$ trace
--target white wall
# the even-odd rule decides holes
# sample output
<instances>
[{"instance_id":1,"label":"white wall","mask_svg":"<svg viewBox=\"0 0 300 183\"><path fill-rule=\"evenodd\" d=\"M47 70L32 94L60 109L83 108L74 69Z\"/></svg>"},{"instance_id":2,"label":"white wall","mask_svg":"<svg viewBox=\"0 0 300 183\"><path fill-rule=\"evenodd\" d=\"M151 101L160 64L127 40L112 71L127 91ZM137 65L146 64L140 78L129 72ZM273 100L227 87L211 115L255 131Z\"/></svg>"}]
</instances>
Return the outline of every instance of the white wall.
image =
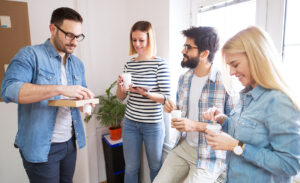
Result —
<instances>
[{"instance_id":1,"label":"white wall","mask_svg":"<svg viewBox=\"0 0 300 183\"><path fill-rule=\"evenodd\" d=\"M17 104L4 104L2 101L0 104L1 117L0 130L0 142L1 146L0 163L0 182L10 183L14 183L19 182L26 183L28 182L26 174L23 168L22 161L18 150L14 147L14 143L17 127Z\"/></svg>"},{"instance_id":2,"label":"white wall","mask_svg":"<svg viewBox=\"0 0 300 183\"><path fill-rule=\"evenodd\" d=\"M58 7L65 6L73 8L80 12L84 19L83 26L83 30L86 38L78 47L75 54L83 60L86 70L87 83L89 87L96 95L103 94L105 89L112 83L122 71L125 63L129 58L128 54L129 48L129 32L131 27L136 21L143 20L147 20L152 23L156 33L158 54L157 55L167 60L173 66L180 64L181 54L183 39L180 32L188 27L186 23L189 6L184 2L180 0L165 1L157 0L128 0L124 1L96 0L87 0L83 1L79 0L27 0L23 0L28 3L31 38L32 44L39 44L44 42L50 35L49 28L49 24L52 11ZM0 158L1 162L0 167L0 182L10 183L21 182L28 182L18 151L12 146L17 129L17 104L6 104L1 101L0 106L1 115L0 134L2 150ZM104 161L101 139L102 134L107 133L106 129L101 128L96 120L93 118L90 123L85 126L87 141L87 146L78 152L78 156L76 170L74 177L74 183L94 183L106 180ZM145 173L142 174L142 182L149 182L148 167L144 166ZM143 161L146 162L145 156Z\"/></svg>"}]
</instances>

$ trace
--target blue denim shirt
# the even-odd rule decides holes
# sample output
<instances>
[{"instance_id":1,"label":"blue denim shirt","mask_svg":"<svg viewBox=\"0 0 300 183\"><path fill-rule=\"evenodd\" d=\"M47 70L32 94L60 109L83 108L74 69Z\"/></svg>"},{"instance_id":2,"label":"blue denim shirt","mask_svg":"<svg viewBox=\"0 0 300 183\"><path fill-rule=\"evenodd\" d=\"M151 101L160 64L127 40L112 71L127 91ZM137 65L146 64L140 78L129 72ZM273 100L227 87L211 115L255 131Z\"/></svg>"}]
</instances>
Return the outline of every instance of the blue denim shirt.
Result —
<instances>
[{"instance_id":1,"label":"blue denim shirt","mask_svg":"<svg viewBox=\"0 0 300 183\"><path fill-rule=\"evenodd\" d=\"M10 62L4 77L1 88L1 94L3 101L18 103L18 94L20 89L24 83L30 83L40 85L61 85L61 58L48 39L44 44L33 46L28 46L21 49ZM43 101L27 104L18 104L18 130L15 141L15 145L20 148L26 160L30 162L47 162L56 118L58 107L48 106L48 100ZM68 85L81 85L86 87L85 75L83 63L76 57L72 55L68 55L66 62L66 73ZM79 108L71 108L72 119L76 138L79 148L85 147L85 137L83 125L81 119ZM58 96L49 99L49 100L61 98Z\"/></svg>"},{"instance_id":2,"label":"blue denim shirt","mask_svg":"<svg viewBox=\"0 0 300 183\"><path fill-rule=\"evenodd\" d=\"M300 156L300 123L299 112L288 97L283 93L277 90L269 90L257 85L253 90L245 89L240 96L240 101L231 112L231 114L227 122L228 128L228 133L236 139L245 143L245 147L241 156L237 156L230 150L227 155L227 183L251 183L255 182L260 183L287 183L292 181L291 176L296 175L300 168L299 160Z\"/></svg>"}]
</instances>

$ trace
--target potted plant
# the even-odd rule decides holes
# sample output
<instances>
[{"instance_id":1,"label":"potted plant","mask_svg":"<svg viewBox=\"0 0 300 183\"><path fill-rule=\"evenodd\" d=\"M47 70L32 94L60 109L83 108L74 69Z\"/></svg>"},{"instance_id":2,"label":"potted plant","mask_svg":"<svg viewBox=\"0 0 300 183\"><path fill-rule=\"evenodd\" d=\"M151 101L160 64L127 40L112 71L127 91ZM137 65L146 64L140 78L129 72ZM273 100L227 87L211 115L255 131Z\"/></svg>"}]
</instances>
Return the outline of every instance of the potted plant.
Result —
<instances>
[{"instance_id":1,"label":"potted plant","mask_svg":"<svg viewBox=\"0 0 300 183\"><path fill-rule=\"evenodd\" d=\"M85 117L85 121L88 122L94 114L95 116L96 114L96 119L101 122L99 123L102 125L109 128L109 130L110 136L112 140L119 140L121 137L121 123L124 117L126 106L126 105L121 102L117 97L117 96L110 91L116 86L117 81L114 81L106 91L104 95L97 96L96 98L99 98L99 103L98 105L92 113L92 115Z\"/></svg>"}]
</instances>

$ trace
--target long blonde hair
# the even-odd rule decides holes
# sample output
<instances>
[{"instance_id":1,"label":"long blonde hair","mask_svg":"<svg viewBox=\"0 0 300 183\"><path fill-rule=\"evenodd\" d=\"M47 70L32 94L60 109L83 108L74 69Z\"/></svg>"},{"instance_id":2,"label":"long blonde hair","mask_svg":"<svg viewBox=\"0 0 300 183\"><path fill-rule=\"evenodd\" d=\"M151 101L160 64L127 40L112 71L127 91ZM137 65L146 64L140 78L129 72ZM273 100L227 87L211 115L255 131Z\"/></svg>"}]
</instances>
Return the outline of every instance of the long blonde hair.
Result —
<instances>
[{"instance_id":1,"label":"long blonde hair","mask_svg":"<svg viewBox=\"0 0 300 183\"><path fill-rule=\"evenodd\" d=\"M223 75L229 76L229 67L226 63L224 57L224 53L245 53L249 61L250 73L255 82L259 85L265 88L270 89L279 90L286 94L291 100L298 109L299 111L299 103L295 96L282 77L278 68L276 64L280 62L280 58L277 52L272 40L266 32L255 26L251 26L241 31L227 41L224 45L222 49L223 64L224 68L227 73ZM228 76L225 82L224 82L227 87L232 87L227 85L231 82L228 82Z\"/></svg>"}]
</instances>

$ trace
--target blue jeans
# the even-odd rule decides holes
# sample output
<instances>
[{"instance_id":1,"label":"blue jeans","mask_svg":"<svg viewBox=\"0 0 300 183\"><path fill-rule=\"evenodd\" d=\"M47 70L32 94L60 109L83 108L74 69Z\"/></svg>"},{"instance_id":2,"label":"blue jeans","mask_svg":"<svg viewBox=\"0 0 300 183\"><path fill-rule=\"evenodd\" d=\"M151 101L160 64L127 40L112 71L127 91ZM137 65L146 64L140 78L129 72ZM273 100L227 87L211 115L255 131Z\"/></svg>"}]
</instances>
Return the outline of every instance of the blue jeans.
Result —
<instances>
[{"instance_id":1,"label":"blue jeans","mask_svg":"<svg viewBox=\"0 0 300 183\"><path fill-rule=\"evenodd\" d=\"M144 141L148 163L149 164L151 183L158 173L161 167L162 163L162 152L164 137L164 127L163 120L159 123L145 123L135 122L126 118L124 119L122 135L123 139L123 145L125 164L125 183L138 183L138 177L140 165L141 157L142 142Z\"/></svg>"},{"instance_id":2,"label":"blue jeans","mask_svg":"<svg viewBox=\"0 0 300 183\"><path fill-rule=\"evenodd\" d=\"M69 141L61 143L52 143L48 157L48 162L40 163L32 163L25 160L23 156L21 151L20 151L23 162L24 167L28 176L30 183L72 183L75 168L76 160L76 154L77 152L75 143L75 139L73 136Z\"/></svg>"}]
</instances>

